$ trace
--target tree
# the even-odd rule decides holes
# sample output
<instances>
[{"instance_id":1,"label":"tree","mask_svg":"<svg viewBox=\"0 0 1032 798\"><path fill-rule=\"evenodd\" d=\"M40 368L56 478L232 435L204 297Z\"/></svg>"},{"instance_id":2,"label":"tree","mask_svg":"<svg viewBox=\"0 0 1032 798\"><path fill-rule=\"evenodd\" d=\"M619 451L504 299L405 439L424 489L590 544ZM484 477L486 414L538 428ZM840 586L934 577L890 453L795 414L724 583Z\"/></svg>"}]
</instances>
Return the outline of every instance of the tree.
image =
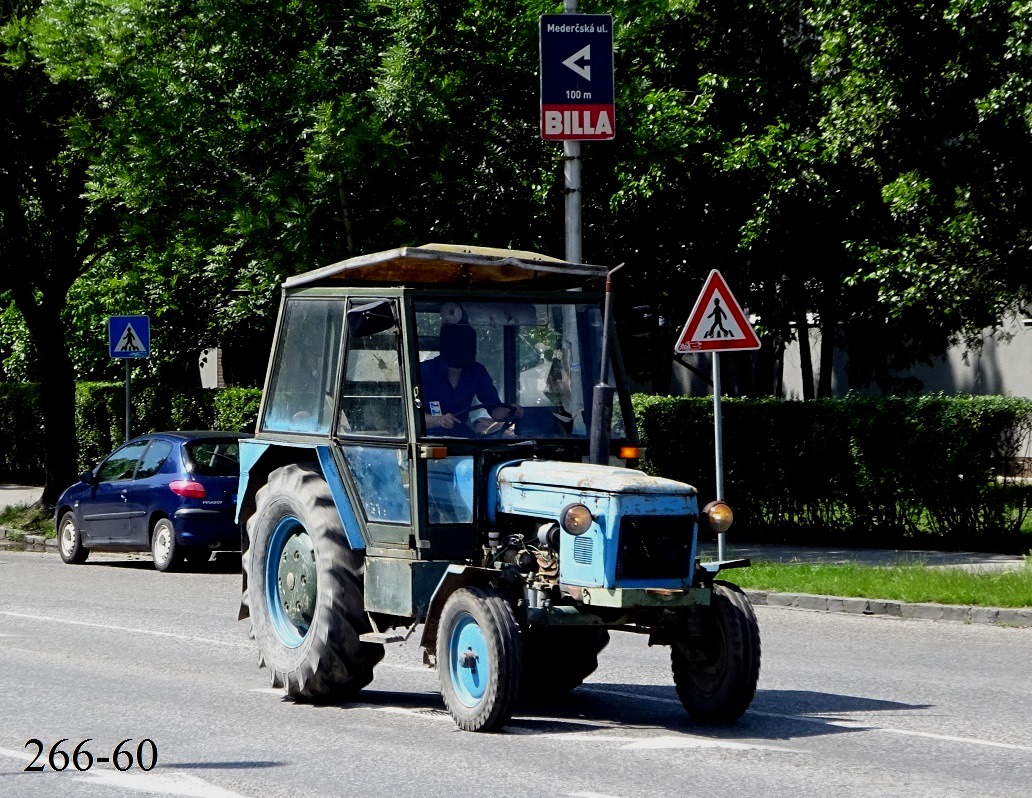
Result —
<instances>
[{"instance_id":1,"label":"tree","mask_svg":"<svg viewBox=\"0 0 1032 798\"><path fill-rule=\"evenodd\" d=\"M45 480L42 502L52 503L63 488L75 481L77 448L74 421L74 374L65 339L64 306L70 286L108 247L113 221L105 208L86 202L87 159L74 141L81 131L81 120L98 110L93 96L76 85L53 82L32 50L28 24L34 7L4 0L0 71L0 84L5 101L0 112L0 234L0 293L6 292L22 316L39 359L32 375L40 382L45 448L44 456Z\"/></svg>"}]
</instances>

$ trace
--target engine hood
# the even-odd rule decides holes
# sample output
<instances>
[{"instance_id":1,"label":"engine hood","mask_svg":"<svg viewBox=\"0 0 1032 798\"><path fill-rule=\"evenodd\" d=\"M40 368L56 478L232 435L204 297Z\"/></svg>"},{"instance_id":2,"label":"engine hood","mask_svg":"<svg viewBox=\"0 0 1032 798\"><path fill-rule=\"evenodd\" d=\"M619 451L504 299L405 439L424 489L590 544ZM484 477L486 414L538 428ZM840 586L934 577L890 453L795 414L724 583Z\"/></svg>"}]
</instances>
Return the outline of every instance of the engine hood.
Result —
<instances>
[{"instance_id":1,"label":"engine hood","mask_svg":"<svg viewBox=\"0 0 1032 798\"><path fill-rule=\"evenodd\" d=\"M697 492L693 486L673 480L648 475L639 470L591 464L550 461L525 460L515 464L510 464L500 468L497 475L499 488L522 486L536 486L595 491L611 494L686 496L695 496Z\"/></svg>"}]
</instances>

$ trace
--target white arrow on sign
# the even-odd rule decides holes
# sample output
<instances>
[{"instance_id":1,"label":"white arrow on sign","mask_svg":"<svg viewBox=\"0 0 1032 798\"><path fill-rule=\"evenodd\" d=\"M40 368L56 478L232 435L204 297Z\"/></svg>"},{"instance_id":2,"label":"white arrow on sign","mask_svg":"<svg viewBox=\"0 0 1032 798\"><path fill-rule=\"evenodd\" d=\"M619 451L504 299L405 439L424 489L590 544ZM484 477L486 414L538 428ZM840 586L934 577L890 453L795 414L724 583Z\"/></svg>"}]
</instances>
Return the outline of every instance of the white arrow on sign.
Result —
<instances>
[{"instance_id":1,"label":"white arrow on sign","mask_svg":"<svg viewBox=\"0 0 1032 798\"><path fill-rule=\"evenodd\" d=\"M587 80L591 80L590 71L590 65L581 66L578 62L583 58L584 61L590 61L590 51L591 45L589 44L584 47L563 61L562 64L566 66Z\"/></svg>"}]
</instances>

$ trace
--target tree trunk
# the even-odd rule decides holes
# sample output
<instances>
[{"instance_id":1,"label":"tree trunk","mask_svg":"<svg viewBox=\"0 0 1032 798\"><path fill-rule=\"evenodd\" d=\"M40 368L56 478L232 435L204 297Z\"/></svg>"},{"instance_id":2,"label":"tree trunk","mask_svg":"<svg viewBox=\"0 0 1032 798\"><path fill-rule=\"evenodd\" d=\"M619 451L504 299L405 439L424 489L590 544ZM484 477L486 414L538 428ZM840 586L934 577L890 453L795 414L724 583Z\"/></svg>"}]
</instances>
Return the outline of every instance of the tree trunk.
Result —
<instances>
[{"instance_id":1,"label":"tree trunk","mask_svg":"<svg viewBox=\"0 0 1032 798\"><path fill-rule=\"evenodd\" d=\"M64 325L60 314L66 297L45 296L41 304L25 302L26 292L15 291L15 301L25 320L41 362L39 372L40 394L40 408L44 431L44 489L40 501L44 504L53 505L63 490L75 482L78 471L78 447L75 420L75 373L64 338Z\"/></svg>"},{"instance_id":2,"label":"tree trunk","mask_svg":"<svg viewBox=\"0 0 1032 798\"><path fill-rule=\"evenodd\" d=\"M814 396L814 375L812 357L810 346L809 328L806 310L801 310L798 319L797 334L799 345L800 364L803 396L803 400L812 400Z\"/></svg>"},{"instance_id":3,"label":"tree trunk","mask_svg":"<svg viewBox=\"0 0 1032 798\"><path fill-rule=\"evenodd\" d=\"M827 398L832 396L832 381L834 369L834 357L837 327L837 319L834 312L821 312L821 340L819 360L820 364L819 379L817 389L817 396L821 398Z\"/></svg>"}]
</instances>

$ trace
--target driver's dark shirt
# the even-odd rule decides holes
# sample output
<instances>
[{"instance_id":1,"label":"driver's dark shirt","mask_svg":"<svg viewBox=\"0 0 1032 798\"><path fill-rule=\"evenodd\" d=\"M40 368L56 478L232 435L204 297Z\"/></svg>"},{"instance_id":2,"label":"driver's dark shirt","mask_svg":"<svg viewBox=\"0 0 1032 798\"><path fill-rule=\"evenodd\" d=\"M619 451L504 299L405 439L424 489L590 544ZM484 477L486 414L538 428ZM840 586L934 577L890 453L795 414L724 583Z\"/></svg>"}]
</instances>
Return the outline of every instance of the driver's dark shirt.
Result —
<instances>
[{"instance_id":1,"label":"driver's dark shirt","mask_svg":"<svg viewBox=\"0 0 1032 798\"><path fill-rule=\"evenodd\" d=\"M423 394L424 412L432 413L430 403L435 401L440 403L440 415L465 412L472 406L474 397L490 412L502 404L499 395L487 370L481 363L475 362L463 368L456 386L453 388L448 377L448 366L443 357L439 355L421 363L421 375Z\"/></svg>"}]
</instances>

